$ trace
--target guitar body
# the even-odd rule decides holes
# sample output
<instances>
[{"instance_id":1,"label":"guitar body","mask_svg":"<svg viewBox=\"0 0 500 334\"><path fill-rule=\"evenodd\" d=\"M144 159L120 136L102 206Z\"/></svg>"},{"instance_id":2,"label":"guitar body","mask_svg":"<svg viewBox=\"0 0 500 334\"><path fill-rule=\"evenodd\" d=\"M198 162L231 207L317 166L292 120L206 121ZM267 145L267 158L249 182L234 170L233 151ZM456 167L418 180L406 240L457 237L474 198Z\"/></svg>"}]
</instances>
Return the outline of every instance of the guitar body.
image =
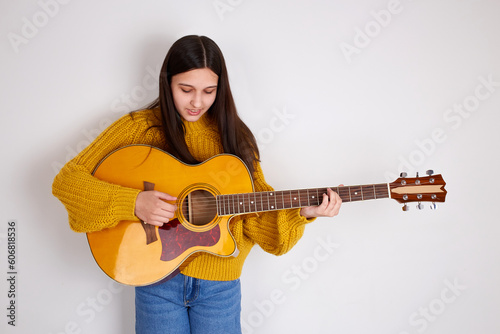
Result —
<instances>
[{"instance_id":1,"label":"guitar body","mask_svg":"<svg viewBox=\"0 0 500 334\"><path fill-rule=\"evenodd\" d=\"M238 157L226 154L217 155L198 165L187 165L158 148L142 145L130 145L112 152L98 165L93 175L102 180L125 187L143 190L157 190L177 197L175 217L161 227L135 221L121 221L116 227L86 234L94 258L102 270L113 279L121 283L134 286L149 285L173 278L197 254L204 252L224 257L236 256L238 251L235 241L229 230L229 220L236 215L319 205L328 188L254 192L252 178L247 167ZM436 202L444 202L447 193L442 176L428 169L427 176L406 177L406 173L392 183L331 187L339 195L343 202L349 202L390 198L404 204L403 210L408 212L410 202L418 202L417 209L423 209L423 202L432 202L431 208L436 208Z\"/></svg>"},{"instance_id":2,"label":"guitar body","mask_svg":"<svg viewBox=\"0 0 500 334\"><path fill-rule=\"evenodd\" d=\"M188 262L190 257L199 252L205 252L221 256L236 256L238 252L235 241L229 230L229 220L235 215L219 215L215 198L220 195L253 191L253 183L249 171L240 159L232 155L223 154L214 157L198 165L188 165L159 149L143 145L131 145L117 150L106 157L97 167L93 174L97 178L115 184L131 188L145 190L157 190L177 197L177 207L175 218L160 228L155 226L134 221L122 221L115 227L96 232L86 233L93 256L102 270L113 279L124 284L136 286L150 285L173 277Z\"/></svg>"}]
</instances>

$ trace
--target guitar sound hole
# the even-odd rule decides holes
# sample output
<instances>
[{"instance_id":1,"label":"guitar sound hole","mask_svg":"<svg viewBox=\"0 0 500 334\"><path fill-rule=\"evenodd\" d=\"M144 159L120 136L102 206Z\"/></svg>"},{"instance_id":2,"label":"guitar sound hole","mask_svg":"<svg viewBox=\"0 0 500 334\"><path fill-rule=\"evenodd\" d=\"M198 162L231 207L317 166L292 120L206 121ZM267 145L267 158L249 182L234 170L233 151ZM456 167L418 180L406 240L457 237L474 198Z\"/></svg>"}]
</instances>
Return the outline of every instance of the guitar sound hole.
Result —
<instances>
[{"instance_id":1,"label":"guitar sound hole","mask_svg":"<svg viewBox=\"0 0 500 334\"><path fill-rule=\"evenodd\" d=\"M182 203L182 212L186 220L190 223L194 225L201 226L205 225L211 222L217 215L217 209L216 200L214 196L209 192L204 190L194 190L186 196Z\"/></svg>"}]
</instances>

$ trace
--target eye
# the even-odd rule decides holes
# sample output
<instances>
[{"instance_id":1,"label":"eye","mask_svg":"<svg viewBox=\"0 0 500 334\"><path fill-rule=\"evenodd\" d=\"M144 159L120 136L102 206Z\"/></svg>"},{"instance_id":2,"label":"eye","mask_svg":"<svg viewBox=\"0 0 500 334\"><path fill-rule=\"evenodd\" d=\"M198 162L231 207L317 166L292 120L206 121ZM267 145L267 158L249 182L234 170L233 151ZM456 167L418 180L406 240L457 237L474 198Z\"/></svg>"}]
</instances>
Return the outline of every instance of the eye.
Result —
<instances>
[{"instance_id":1,"label":"eye","mask_svg":"<svg viewBox=\"0 0 500 334\"><path fill-rule=\"evenodd\" d=\"M215 90L205 91L206 94L211 94L215 92L217 90L213 89Z\"/></svg>"},{"instance_id":2,"label":"eye","mask_svg":"<svg viewBox=\"0 0 500 334\"><path fill-rule=\"evenodd\" d=\"M189 93L193 90L186 90L181 88L181 90L185 93Z\"/></svg>"}]
</instances>

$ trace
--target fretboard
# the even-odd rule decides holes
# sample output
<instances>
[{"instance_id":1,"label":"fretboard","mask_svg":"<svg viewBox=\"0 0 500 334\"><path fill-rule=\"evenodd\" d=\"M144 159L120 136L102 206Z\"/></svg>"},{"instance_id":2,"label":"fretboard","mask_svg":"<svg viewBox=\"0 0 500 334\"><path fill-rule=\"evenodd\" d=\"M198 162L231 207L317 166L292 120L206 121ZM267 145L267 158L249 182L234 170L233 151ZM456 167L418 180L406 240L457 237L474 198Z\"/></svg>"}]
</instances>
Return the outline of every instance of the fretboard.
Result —
<instances>
[{"instance_id":1,"label":"fretboard","mask_svg":"<svg viewBox=\"0 0 500 334\"><path fill-rule=\"evenodd\" d=\"M219 216L269 211L298 208L319 205L323 199L323 194L327 194L327 188L316 188L312 189L307 189L248 193L221 195L217 195L217 207ZM338 193L343 202L348 202L388 198L390 197L388 183L381 184L361 185L353 186L331 187L332 190Z\"/></svg>"}]
</instances>

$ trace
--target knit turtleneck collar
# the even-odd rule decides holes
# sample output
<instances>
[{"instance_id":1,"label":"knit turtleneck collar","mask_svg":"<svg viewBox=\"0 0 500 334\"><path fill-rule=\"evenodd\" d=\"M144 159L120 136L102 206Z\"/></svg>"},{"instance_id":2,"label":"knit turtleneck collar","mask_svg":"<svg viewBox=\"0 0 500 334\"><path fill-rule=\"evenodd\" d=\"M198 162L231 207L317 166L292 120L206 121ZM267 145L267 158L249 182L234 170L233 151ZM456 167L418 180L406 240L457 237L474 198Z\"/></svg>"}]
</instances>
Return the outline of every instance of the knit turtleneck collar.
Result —
<instances>
[{"instance_id":1,"label":"knit turtleneck collar","mask_svg":"<svg viewBox=\"0 0 500 334\"><path fill-rule=\"evenodd\" d=\"M190 122L183 119L183 123L185 127L186 131L186 133L190 133L205 130L208 128L213 127L212 123L209 118L207 114L205 112L198 120L194 122Z\"/></svg>"}]
</instances>

